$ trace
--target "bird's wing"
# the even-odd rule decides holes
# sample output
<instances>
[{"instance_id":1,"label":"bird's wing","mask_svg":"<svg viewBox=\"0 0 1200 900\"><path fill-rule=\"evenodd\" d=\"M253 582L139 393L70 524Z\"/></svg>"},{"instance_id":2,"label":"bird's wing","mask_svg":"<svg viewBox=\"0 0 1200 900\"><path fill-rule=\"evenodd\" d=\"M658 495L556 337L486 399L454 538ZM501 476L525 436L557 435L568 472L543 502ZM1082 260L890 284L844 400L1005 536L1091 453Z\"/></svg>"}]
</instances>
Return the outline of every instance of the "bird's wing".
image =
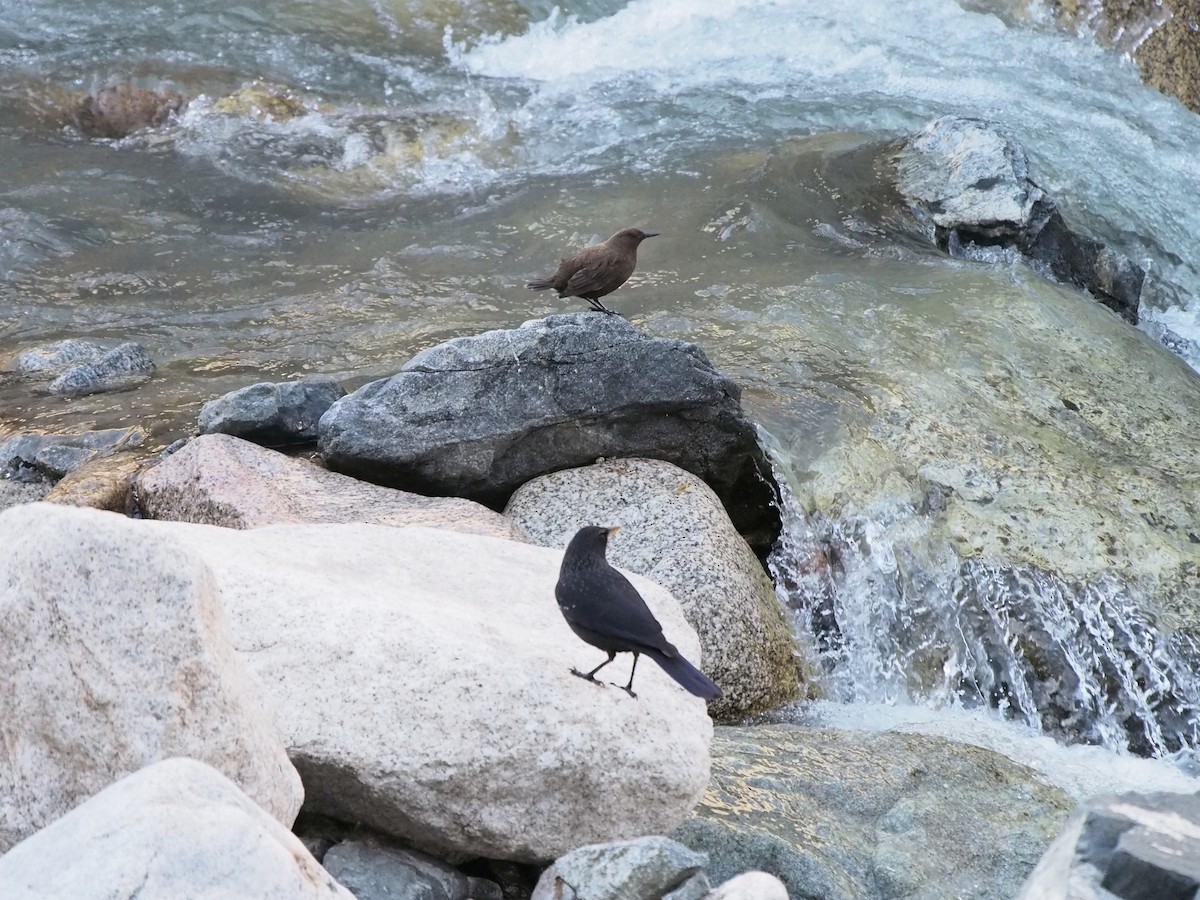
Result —
<instances>
[{"instance_id":1,"label":"bird's wing","mask_svg":"<svg viewBox=\"0 0 1200 900\"><path fill-rule=\"evenodd\" d=\"M574 581L562 586L568 602L563 608L563 614L570 622L583 628L608 636L655 648L670 656L676 655L678 651L664 636L661 626L636 589L621 573L610 567L592 575L586 584Z\"/></svg>"},{"instance_id":2,"label":"bird's wing","mask_svg":"<svg viewBox=\"0 0 1200 900\"><path fill-rule=\"evenodd\" d=\"M611 266L606 265L604 259L598 259L586 263L574 272L567 281L566 290L568 296L581 296L593 293L607 293L611 291L610 285L613 272Z\"/></svg>"}]
</instances>

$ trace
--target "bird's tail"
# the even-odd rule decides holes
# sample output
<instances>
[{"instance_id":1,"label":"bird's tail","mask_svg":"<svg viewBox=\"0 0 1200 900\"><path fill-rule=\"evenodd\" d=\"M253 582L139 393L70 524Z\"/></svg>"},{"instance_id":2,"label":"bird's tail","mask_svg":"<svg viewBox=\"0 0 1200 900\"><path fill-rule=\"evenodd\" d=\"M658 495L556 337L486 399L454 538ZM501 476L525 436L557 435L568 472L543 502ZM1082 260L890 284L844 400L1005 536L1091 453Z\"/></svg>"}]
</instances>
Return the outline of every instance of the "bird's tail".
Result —
<instances>
[{"instance_id":1,"label":"bird's tail","mask_svg":"<svg viewBox=\"0 0 1200 900\"><path fill-rule=\"evenodd\" d=\"M722 696L722 692L718 686L681 655L668 656L660 650L652 648L640 651L651 658L674 680L693 695L706 699L714 699Z\"/></svg>"},{"instance_id":2,"label":"bird's tail","mask_svg":"<svg viewBox=\"0 0 1200 900\"><path fill-rule=\"evenodd\" d=\"M552 288L554 285L550 279L537 279L527 282L526 287L535 290L543 290Z\"/></svg>"}]
</instances>

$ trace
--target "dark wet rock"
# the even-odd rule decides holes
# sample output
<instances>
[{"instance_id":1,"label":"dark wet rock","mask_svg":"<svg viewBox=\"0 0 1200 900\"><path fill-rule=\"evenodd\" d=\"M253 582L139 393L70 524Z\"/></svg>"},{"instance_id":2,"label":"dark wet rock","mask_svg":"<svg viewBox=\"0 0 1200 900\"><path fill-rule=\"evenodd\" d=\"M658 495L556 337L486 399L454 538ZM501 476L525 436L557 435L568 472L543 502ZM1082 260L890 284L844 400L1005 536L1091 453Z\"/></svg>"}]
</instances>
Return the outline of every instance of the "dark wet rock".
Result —
<instances>
[{"instance_id":1,"label":"dark wet rock","mask_svg":"<svg viewBox=\"0 0 1200 900\"><path fill-rule=\"evenodd\" d=\"M718 494L737 530L760 552L769 547L780 530L774 480L754 427L741 408L739 386L716 370L696 345L649 336L618 316L582 312L526 322L521 327L452 340L418 354L396 376L371 383L335 403L320 420L319 447L330 468L371 481L421 493L463 496L500 509L515 489L538 475L595 462L600 457L643 457L667 460L703 479Z\"/></svg>"},{"instance_id":2,"label":"dark wet rock","mask_svg":"<svg viewBox=\"0 0 1200 900\"><path fill-rule=\"evenodd\" d=\"M971 257L981 248L1011 248L1058 281L1085 289L1133 324L1138 321L1138 307L1146 274L1141 266L1094 239L1074 232L1065 222L1054 200L1030 179L1024 151L991 122L948 116L931 121L923 130L903 142L894 156L896 187L939 247L954 256Z\"/></svg>"},{"instance_id":3,"label":"dark wet rock","mask_svg":"<svg viewBox=\"0 0 1200 900\"><path fill-rule=\"evenodd\" d=\"M118 84L106 87L85 97L71 115L72 123L85 135L108 138L122 138L143 128L161 126L184 109L189 101L183 95L171 90L151 90L127 84Z\"/></svg>"},{"instance_id":4,"label":"dark wet rock","mask_svg":"<svg viewBox=\"0 0 1200 900\"><path fill-rule=\"evenodd\" d=\"M335 401L346 395L345 389L333 378L326 376L316 376L300 381L280 383L259 383L236 390L205 404L199 416L200 434L223 433L268 446L317 441L317 422Z\"/></svg>"},{"instance_id":5,"label":"dark wet rock","mask_svg":"<svg viewBox=\"0 0 1200 900\"><path fill-rule=\"evenodd\" d=\"M18 480L44 480L55 481L74 471L92 459L119 451L140 448L147 440L147 433L140 427L123 429L114 429L70 435L40 434L22 434L0 443L0 477Z\"/></svg>"},{"instance_id":6,"label":"dark wet rock","mask_svg":"<svg viewBox=\"0 0 1200 900\"><path fill-rule=\"evenodd\" d=\"M337 881L351 891L358 900L469 900L502 900L502 893L498 885L484 879L469 877L444 862L421 852L360 841L346 841L333 845L323 856L323 866Z\"/></svg>"},{"instance_id":7,"label":"dark wet rock","mask_svg":"<svg viewBox=\"0 0 1200 900\"><path fill-rule=\"evenodd\" d=\"M155 370L155 365L144 348L133 342L126 342L104 353L98 360L69 368L51 382L48 389L51 394L63 396L78 396L129 389L144 383Z\"/></svg>"},{"instance_id":8,"label":"dark wet rock","mask_svg":"<svg viewBox=\"0 0 1200 900\"><path fill-rule=\"evenodd\" d=\"M1200 891L1200 797L1194 794L1158 793L1132 793L1093 798L1077 810L1026 882L1017 900L1054 900L1071 897L1118 897L1127 900L1164 900L1195 897Z\"/></svg>"},{"instance_id":9,"label":"dark wet rock","mask_svg":"<svg viewBox=\"0 0 1200 900\"><path fill-rule=\"evenodd\" d=\"M711 785L693 817L672 833L673 839L709 854L708 877L717 884L748 870L762 870L782 879L790 896L872 900L880 898L1012 898L1069 816L1074 804L1059 790L1043 785L1033 772L994 752L938 738L898 733L868 733L796 726L718 727L713 737Z\"/></svg>"},{"instance_id":10,"label":"dark wet rock","mask_svg":"<svg viewBox=\"0 0 1200 900\"><path fill-rule=\"evenodd\" d=\"M99 345L79 339L68 339L33 348L19 352L6 361L3 368L19 375L51 377L73 366L100 362L107 351Z\"/></svg>"},{"instance_id":11,"label":"dark wet rock","mask_svg":"<svg viewBox=\"0 0 1200 900\"><path fill-rule=\"evenodd\" d=\"M620 897L632 900L658 900L667 896L678 899L703 897L708 891L708 882L704 872L708 857L664 836L650 836L635 839L581 847L557 859L540 877L530 900L556 900L560 897Z\"/></svg>"}]
</instances>

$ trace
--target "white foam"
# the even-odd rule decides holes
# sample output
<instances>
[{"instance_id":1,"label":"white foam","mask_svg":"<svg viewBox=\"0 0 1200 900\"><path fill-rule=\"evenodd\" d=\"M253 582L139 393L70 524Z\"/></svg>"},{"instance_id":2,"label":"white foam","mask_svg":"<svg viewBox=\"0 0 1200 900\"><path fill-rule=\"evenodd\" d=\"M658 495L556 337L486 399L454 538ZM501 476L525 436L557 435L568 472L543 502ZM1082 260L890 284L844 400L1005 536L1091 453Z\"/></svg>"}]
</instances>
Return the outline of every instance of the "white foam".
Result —
<instances>
[{"instance_id":1,"label":"white foam","mask_svg":"<svg viewBox=\"0 0 1200 900\"><path fill-rule=\"evenodd\" d=\"M932 735L992 750L1034 770L1047 783L1056 786L1078 800L1111 793L1164 791L1193 793L1200 790L1200 778L1187 774L1173 761L1165 759L1147 759L1094 746L1057 744L1052 738L1026 726L1002 720L996 713L984 709L936 708L922 705L818 702L807 705L803 713L804 721L830 727L874 731L887 731Z\"/></svg>"}]
</instances>

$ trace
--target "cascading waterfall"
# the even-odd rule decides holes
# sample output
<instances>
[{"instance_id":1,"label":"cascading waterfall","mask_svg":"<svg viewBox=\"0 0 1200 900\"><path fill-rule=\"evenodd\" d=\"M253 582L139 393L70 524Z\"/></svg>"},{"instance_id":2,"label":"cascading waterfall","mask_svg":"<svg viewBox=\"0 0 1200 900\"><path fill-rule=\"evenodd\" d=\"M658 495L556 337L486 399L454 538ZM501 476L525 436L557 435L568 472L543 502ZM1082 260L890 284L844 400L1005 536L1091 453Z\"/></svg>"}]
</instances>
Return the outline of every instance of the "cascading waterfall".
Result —
<instances>
[{"instance_id":1,"label":"cascading waterfall","mask_svg":"<svg viewBox=\"0 0 1200 900\"><path fill-rule=\"evenodd\" d=\"M1085 584L1069 584L1043 571L974 559L960 561L948 547L931 567L928 558L888 538L886 524L863 515L837 518L805 513L798 499L783 485L784 532L769 562L781 600L794 612L797 632L817 662L816 689L830 700L849 703L921 704L969 708L985 706L1065 742L1094 744L1116 751L1159 757L1200 749L1200 646L1182 632L1164 637L1138 610L1137 599L1116 581L1104 578ZM894 509L893 516L919 521L918 510Z\"/></svg>"}]
</instances>

